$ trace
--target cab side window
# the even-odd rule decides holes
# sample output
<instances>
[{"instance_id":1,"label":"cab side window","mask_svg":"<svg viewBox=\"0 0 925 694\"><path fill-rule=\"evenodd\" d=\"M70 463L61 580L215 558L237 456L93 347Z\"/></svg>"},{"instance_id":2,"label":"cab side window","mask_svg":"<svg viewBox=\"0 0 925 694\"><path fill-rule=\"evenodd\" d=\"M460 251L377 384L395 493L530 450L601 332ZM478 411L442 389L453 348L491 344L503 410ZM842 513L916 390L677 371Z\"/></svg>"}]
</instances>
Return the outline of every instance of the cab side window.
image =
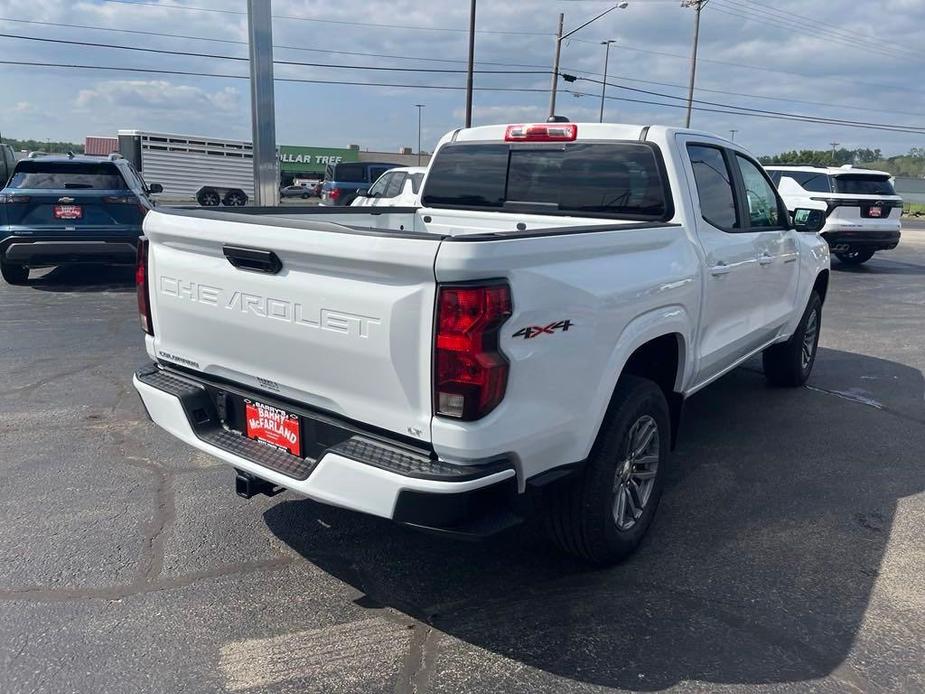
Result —
<instances>
[{"instance_id":1,"label":"cab side window","mask_svg":"<svg viewBox=\"0 0 925 694\"><path fill-rule=\"evenodd\" d=\"M740 226L737 213L731 175L721 148L711 146L688 144L687 149L692 165L703 218L715 227L728 230L736 229Z\"/></svg>"},{"instance_id":2,"label":"cab side window","mask_svg":"<svg viewBox=\"0 0 925 694\"><path fill-rule=\"evenodd\" d=\"M823 173L805 172L794 172L788 175L797 182L804 190L812 192L821 192L828 193L832 192L831 181L829 176Z\"/></svg>"},{"instance_id":3,"label":"cab side window","mask_svg":"<svg viewBox=\"0 0 925 694\"><path fill-rule=\"evenodd\" d=\"M735 158L742 177L749 216L749 227L754 228L777 228L783 226L783 222L780 204L774 188L755 163L736 153Z\"/></svg>"},{"instance_id":4,"label":"cab side window","mask_svg":"<svg viewBox=\"0 0 925 694\"><path fill-rule=\"evenodd\" d=\"M396 173L393 174L384 194L383 197L393 198L401 194L406 177L406 173Z\"/></svg>"},{"instance_id":5,"label":"cab side window","mask_svg":"<svg viewBox=\"0 0 925 694\"><path fill-rule=\"evenodd\" d=\"M369 190L369 197L385 197L385 193L389 186L390 182L393 178L395 174L386 174L381 176Z\"/></svg>"}]
</instances>

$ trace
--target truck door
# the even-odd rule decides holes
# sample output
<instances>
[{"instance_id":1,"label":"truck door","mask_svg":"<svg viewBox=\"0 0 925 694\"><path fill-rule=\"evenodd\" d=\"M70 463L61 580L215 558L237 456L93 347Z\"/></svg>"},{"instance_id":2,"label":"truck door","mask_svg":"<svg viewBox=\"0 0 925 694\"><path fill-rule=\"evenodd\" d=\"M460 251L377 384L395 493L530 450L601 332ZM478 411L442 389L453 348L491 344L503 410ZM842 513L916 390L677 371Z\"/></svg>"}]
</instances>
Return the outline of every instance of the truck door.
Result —
<instances>
[{"instance_id":1,"label":"truck door","mask_svg":"<svg viewBox=\"0 0 925 694\"><path fill-rule=\"evenodd\" d=\"M741 175L733 153L719 144L698 141L689 137L680 137L680 142L686 171L691 182L696 231L704 253L705 266L702 309L697 344L696 385L710 379L772 338L763 303L770 288L758 259L768 245L762 239L764 232L751 228L746 204L742 197Z\"/></svg>"},{"instance_id":2,"label":"truck door","mask_svg":"<svg viewBox=\"0 0 925 694\"><path fill-rule=\"evenodd\" d=\"M797 232L790 227L786 206L761 166L740 152L735 152L733 157L742 191L742 198L746 203L749 227L756 235L758 267L757 284L761 292L761 308L764 312L764 321L769 332L776 336L797 310L796 303L799 270Z\"/></svg>"}]
</instances>

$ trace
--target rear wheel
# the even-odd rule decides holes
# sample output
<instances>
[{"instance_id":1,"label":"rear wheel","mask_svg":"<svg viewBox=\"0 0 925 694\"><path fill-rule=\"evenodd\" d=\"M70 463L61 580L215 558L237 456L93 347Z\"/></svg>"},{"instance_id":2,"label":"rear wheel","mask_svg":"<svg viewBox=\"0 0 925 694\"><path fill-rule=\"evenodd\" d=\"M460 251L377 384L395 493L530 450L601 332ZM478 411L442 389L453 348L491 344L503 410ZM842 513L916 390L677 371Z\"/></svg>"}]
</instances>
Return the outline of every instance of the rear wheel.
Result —
<instances>
[{"instance_id":1,"label":"rear wheel","mask_svg":"<svg viewBox=\"0 0 925 694\"><path fill-rule=\"evenodd\" d=\"M0 274L7 283L13 285L22 285L27 283L29 274L29 268L24 265L8 263L4 261L0 261Z\"/></svg>"},{"instance_id":2,"label":"rear wheel","mask_svg":"<svg viewBox=\"0 0 925 694\"><path fill-rule=\"evenodd\" d=\"M232 190L227 193L222 201L225 206L244 206L247 202L247 196L243 191L237 190Z\"/></svg>"},{"instance_id":3,"label":"rear wheel","mask_svg":"<svg viewBox=\"0 0 925 694\"><path fill-rule=\"evenodd\" d=\"M860 265L872 258L875 252L872 250L850 250L852 251L840 252L835 253L836 257L843 263L850 265Z\"/></svg>"},{"instance_id":4,"label":"rear wheel","mask_svg":"<svg viewBox=\"0 0 925 694\"><path fill-rule=\"evenodd\" d=\"M208 188L200 191L197 196L197 200L201 206L217 206L221 203L221 199L217 191Z\"/></svg>"},{"instance_id":5,"label":"rear wheel","mask_svg":"<svg viewBox=\"0 0 925 694\"><path fill-rule=\"evenodd\" d=\"M547 528L552 539L562 549L599 566L612 564L631 554L642 540L655 514L661 495L670 443L670 421L668 404L662 391L653 381L633 376L624 376L618 384L600 435L581 475L551 490L547 503Z\"/></svg>"},{"instance_id":6,"label":"rear wheel","mask_svg":"<svg viewBox=\"0 0 925 694\"><path fill-rule=\"evenodd\" d=\"M821 321L822 301L818 294L813 291L798 328L787 342L771 346L763 352L763 367L767 380L774 386L795 387L802 386L807 380L812 370L817 352Z\"/></svg>"}]
</instances>

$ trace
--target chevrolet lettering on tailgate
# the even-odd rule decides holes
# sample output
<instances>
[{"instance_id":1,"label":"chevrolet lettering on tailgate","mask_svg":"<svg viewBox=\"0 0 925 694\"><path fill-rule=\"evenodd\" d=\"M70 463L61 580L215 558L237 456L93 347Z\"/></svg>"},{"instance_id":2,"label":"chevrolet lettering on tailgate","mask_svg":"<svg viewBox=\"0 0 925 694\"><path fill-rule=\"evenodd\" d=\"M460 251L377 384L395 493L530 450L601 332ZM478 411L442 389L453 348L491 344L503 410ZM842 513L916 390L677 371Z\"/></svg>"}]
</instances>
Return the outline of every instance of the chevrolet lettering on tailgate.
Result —
<instances>
[{"instance_id":1,"label":"chevrolet lettering on tailgate","mask_svg":"<svg viewBox=\"0 0 925 694\"><path fill-rule=\"evenodd\" d=\"M364 338L368 338L372 328L381 324L380 318L325 308L307 308L301 303L234 290L230 294L222 288L174 278L162 275L159 280L160 292L168 296L192 301L209 306L219 307L261 317Z\"/></svg>"}]
</instances>

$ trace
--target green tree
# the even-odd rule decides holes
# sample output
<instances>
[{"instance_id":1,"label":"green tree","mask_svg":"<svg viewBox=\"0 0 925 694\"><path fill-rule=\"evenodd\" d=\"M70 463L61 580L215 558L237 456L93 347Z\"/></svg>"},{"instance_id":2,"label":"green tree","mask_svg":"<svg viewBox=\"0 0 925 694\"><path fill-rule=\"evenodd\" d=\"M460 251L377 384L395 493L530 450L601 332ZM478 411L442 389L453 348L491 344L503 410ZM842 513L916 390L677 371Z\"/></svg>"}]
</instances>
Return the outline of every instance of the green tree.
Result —
<instances>
[{"instance_id":1,"label":"green tree","mask_svg":"<svg viewBox=\"0 0 925 694\"><path fill-rule=\"evenodd\" d=\"M76 154L80 154L84 153L84 146L81 144L58 141L42 141L30 139L20 140L12 138L3 138L3 143L11 146L14 150L39 151L49 153L62 153L73 152Z\"/></svg>"}]
</instances>

